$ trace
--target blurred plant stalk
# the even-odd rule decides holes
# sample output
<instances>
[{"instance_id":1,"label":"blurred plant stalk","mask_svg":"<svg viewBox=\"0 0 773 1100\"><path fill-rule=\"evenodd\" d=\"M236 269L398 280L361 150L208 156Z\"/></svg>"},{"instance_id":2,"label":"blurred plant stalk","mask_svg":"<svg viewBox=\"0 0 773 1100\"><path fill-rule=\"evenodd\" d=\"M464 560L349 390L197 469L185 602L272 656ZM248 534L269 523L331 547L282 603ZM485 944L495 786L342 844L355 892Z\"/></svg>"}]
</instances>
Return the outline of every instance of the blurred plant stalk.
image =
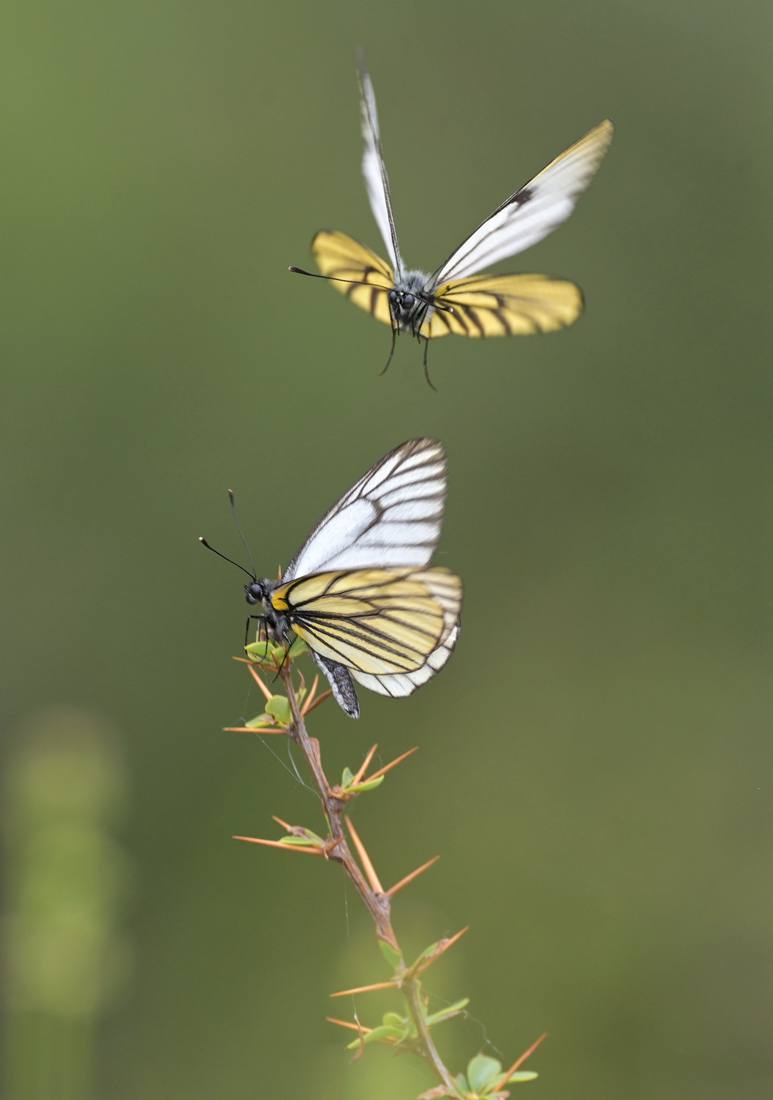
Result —
<instances>
[{"instance_id":1,"label":"blurred plant stalk","mask_svg":"<svg viewBox=\"0 0 773 1100\"><path fill-rule=\"evenodd\" d=\"M356 1035L348 1047L359 1058L370 1044L386 1045L396 1052L413 1052L426 1060L438 1083L420 1096L420 1100L505 1100L510 1094L508 1086L534 1080L538 1074L520 1068L547 1036L542 1035L504 1070L500 1061L480 1053L468 1063L465 1072L452 1073L435 1043L435 1029L447 1021L464 1013L469 1002L466 997L432 1014L421 982L426 971L443 957L468 931L467 927L426 947L412 962L406 959L392 921L392 899L435 865L440 856L430 858L388 888L384 887L363 841L347 812L354 800L379 788L388 774L417 750L411 749L377 770L369 771L378 746L373 745L355 772L345 767L340 783L332 784L325 773L319 741L308 734L305 718L331 694L318 695L319 675L308 689L301 672L296 685L292 664L283 648L264 641L245 647L254 660L245 660L249 673L265 699L265 711L246 726L229 728L234 732L289 736L302 750L319 795L328 831L324 837L304 826L293 825L274 815L274 819L286 834L279 839L240 836L233 839L292 853L306 854L342 865L374 923L379 948L391 972L388 978L331 993L333 999L392 989L402 995L403 1012L387 1012L375 1026L365 1026L357 1017L351 1021L328 1016L329 1022ZM282 677L286 695L274 695L259 674L264 668Z\"/></svg>"},{"instance_id":2,"label":"blurred plant stalk","mask_svg":"<svg viewBox=\"0 0 773 1100\"><path fill-rule=\"evenodd\" d=\"M126 804L127 777L113 728L97 714L76 708L62 707L36 713L10 734L2 809L6 895L2 926L5 976L3 998L7 1021L4 1064L6 1100L88 1100L95 1095L95 1034L100 1018L124 988L129 971L129 947L119 927L130 879L127 858L112 832Z\"/></svg>"}]
</instances>

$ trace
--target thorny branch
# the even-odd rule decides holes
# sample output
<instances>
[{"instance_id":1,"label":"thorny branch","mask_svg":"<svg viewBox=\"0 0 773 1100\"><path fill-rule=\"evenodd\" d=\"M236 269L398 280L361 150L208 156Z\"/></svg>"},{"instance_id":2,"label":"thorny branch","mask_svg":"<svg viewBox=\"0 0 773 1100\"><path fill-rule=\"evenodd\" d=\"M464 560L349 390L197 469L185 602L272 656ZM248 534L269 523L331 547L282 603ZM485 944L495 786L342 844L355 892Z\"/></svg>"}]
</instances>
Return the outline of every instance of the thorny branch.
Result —
<instances>
[{"instance_id":1,"label":"thorny branch","mask_svg":"<svg viewBox=\"0 0 773 1100\"><path fill-rule=\"evenodd\" d=\"M316 783L325 816L328 822L331 838L327 853L328 858L341 864L369 912L375 924L377 936L404 957L391 921L391 898L388 893L371 888L349 846L343 827L345 802L335 796L323 768L318 741L308 734L294 689L291 670L285 667L282 674L293 715L293 724L289 734L303 752ZM431 1065L438 1078L451 1096L460 1096L453 1076L440 1056L427 1023L421 996L421 983L418 977L406 975L400 986L417 1033L422 1053Z\"/></svg>"},{"instance_id":2,"label":"thorny branch","mask_svg":"<svg viewBox=\"0 0 773 1100\"><path fill-rule=\"evenodd\" d=\"M423 1100L472 1100L505 1100L509 1093L506 1086L515 1081L532 1079L536 1074L520 1072L520 1068L547 1036L541 1035L503 1074L500 1062L480 1054L466 1067L469 1079L462 1073L456 1078L446 1066L435 1044L431 1029L440 1017L447 1019L461 1011L466 999L434 1016L428 1014L420 976L466 934L468 927L427 947L411 965L407 964L391 920L392 898L433 866L439 857L433 857L385 890L366 848L346 810L351 798L380 784L384 776L416 751L412 748L367 776L377 745L372 746L355 775L346 768L341 787L330 783L323 767L319 742L309 734L304 719L332 693L317 694L319 679L318 675L308 691L301 675L299 688L294 687L292 668L281 651L272 655L274 671L281 675L287 696L274 696L257 671L262 662L246 660L247 669L266 700L266 714L248 726L230 727L234 732L287 735L300 747L315 783L330 834L324 838L303 827L291 825L277 816L273 818L288 834L283 841L244 836L234 838L259 845L321 857L342 866L372 918L378 938L394 970L390 980L338 991L330 996L338 997L386 989L400 990L404 998L413 1032L380 1039L398 1045L410 1036L410 1048L422 1056L432 1068L440 1084L422 1094ZM362 1049L375 1029L328 1016L331 1023L356 1032Z\"/></svg>"}]
</instances>

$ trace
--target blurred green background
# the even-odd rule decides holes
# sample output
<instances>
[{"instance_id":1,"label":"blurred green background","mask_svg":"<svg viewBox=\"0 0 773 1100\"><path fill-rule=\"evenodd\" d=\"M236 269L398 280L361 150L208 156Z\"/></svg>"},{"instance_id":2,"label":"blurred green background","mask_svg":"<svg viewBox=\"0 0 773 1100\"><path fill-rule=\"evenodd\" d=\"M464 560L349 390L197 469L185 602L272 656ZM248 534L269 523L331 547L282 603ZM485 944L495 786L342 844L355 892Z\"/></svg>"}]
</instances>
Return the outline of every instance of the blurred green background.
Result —
<instances>
[{"instance_id":1,"label":"blurred green background","mask_svg":"<svg viewBox=\"0 0 773 1100\"><path fill-rule=\"evenodd\" d=\"M410 1097L433 1082L425 1068L379 1050L351 1066L340 1034L324 1022L328 991L385 975L364 914L333 868L233 843L231 833L275 835L271 814L316 825L316 799L289 772L285 747L219 731L261 709L237 665L244 611L239 575L198 548L197 534L239 555L224 490L237 489L246 531L262 569L286 563L313 522L384 450L415 434L438 434L450 452L450 498L438 562L454 566L466 581L464 634L449 670L410 701L391 703L364 692L359 725L324 707L312 723L335 773L378 740L382 762L417 742L422 752L358 808L357 822L388 882L440 850L444 860L396 904L396 927L414 949L469 922L473 932L432 975L433 1006L470 994L471 1018L448 1026L444 1049L456 1067L481 1048L509 1060L546 1029L529 1096L750 1100L769 1095L772 1072L771 691L771 402L769 339L773 93L770 5L680 2L336 4L204 2L63 5L29 0L2 13L2 490L4 575L5 936L9 1100L109 1096L118 1100ZM449 338L430 348L437 395L424 385L417 346L405 339L382 379L389 332L322 285L287 274L288 263L308 265L311 233L335 226L382 250L362 186L354 59L361 44L373 73L402 244L408 263L431 269L492 206L607 114L618 128L608 159L569 224L502 270L547 271L578 280L587 294L587 314L561 335L475 343ZM357 1000L364 1021L393 1002Z\"/></svg>"}]
</instances>

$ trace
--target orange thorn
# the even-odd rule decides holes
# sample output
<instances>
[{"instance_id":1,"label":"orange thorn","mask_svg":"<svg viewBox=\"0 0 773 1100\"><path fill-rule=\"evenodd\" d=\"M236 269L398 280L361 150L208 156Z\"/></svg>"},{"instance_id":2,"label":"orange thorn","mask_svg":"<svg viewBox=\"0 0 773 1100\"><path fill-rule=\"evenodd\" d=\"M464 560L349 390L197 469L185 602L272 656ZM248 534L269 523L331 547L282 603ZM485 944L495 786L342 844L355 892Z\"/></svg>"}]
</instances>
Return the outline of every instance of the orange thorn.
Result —
<instances>
[{"instance_id":1,"label":"orange thorn","mask_svg":"<svg viewBox=\"0 0 773 1100\"><path fill-rule=\"evenodd\" d=\"M326 1021L336 1025L347 1029L356 1031L361 1034L368 1034L373 1029L357 1023L349 1021L345 1021L340 1019L327 1016Z\"/></svg>"},{"instance_id":2,"label":"orange thorn","mask_svg":"<svg viewBox=\"0 0 773 1100\"><path fill-rule=\"evenodd\" d=\"M232 839L249 843L280 849L284 851L311 854L317 856L323 856L323 850L318 847L307 847L296 845L291 845L278 841L242 836L233 836Z\"/></svg>"},{"instance_id":3,"label":"orange thorn","mask_svg":"<svg viewBox=\"0 0 773 1100\"><path fill-rule=\"evenodd\" d=\"M548 1037L548 1033L544 1032L532 1045L520 1055L498 1081L493 1091L495 1092L504 1087L512 1076Z\"/></svg>"},{"instance_id":4,"label":"orange thorn","mask_svg":"<svg viewBox=\"0 0 773 1100\"><path fill-rule=\"evenodd\" d=\"M242 727L225 727L224 732L249 733L254 735L273 734L288 734L288 730L280 727L253 727L246 726Z\"/></svg>"},{"instance_id":5,"label":"orange thorn","mask_svg":"<svg viewBox=\"0 0 773 1100\"><path fill-rule=\"evenodd\" d=\"M383 895L385 892L363 843L350 818L346 817L346 823L356 849L362 863L371 888L377 893Z\"/></svg>"},{"instance_id":6,"label":"orange thorn","mask_svg":"<svg viewBox=\"0 0 773 1100\"><path fill-rule=\"evenodd\" d=\"M453 946L465 935L470 931L470 926L465 926L455 934L447 939L444 943L442 949L443 952L447 951Z\"/></svg>"},{"instance_id":7,"label":"orange thorn","mask_svg":"<svg viewBox=\"0 0 773 1100\"><path fill-rule=\"evenodd\" d=\"M257 671L251 663L248 667L249 671L253 678L253 679L263 694L267 701L272 698L272 694L261 678Z\"/></svg>"},{"instance_id":8,"label":"orange thorn","mask_svg":"<svg viewBox=\"0 0 773 1100\"><path fill-rule=\"evenodd\" d=\"M368 752L356 774L351 781L351 785L359 783L362 779L378 747L375 743Z\"/></svg>"},{"instance_id":9,"label":"orange thorn","mask_svg":"<svg viewBox=\"0 0 773 1100\"><path fill-rule=\"evenodd\" d=\"M330 994L330 998L338 998L344 996L382 990L399 988L395 982L390 980L338 991Z\"/></svg>"},{"instance_id":10,"label":"orange thorn","mask_svg":"<svg viewBox=\"0 0 773 1100\"><path fill-rule=\"evenodd\" d=\"M293 826L292 826L276 815L272 815L272 819L278 824L284 828L288 832L293 832Z\"/></svg>"},{"instance_id":11,"label":"orange thorn","mask_svg":"<svg viewBox=\"0 0 773 1100\"><path fill-rule=\"evenodd\" d=\"M433 866L439 860L440 856L436 855L399 881L386 891L386 896L391 898L400 891Z\"/></svg>"},{"instance_id":12,"label":"orange thorn","mask_svg":"<svg viewBox=\"0 0 773 1100\"><path fill-rule=\"evenodd\" d=\"M332 696L332 691L328 689L316 698L313 704L307 706L303 713L303 717L305 717L318 707L330 697Z\"/></svg>"},{"instance_id":13,"label":"orange thorn","mask_svg":"<svg viewBox=\"0 0 773 1100\"><path fill-rule=\"evenodd\" d=\"M452 936L438 941L435 951L430 955L424 958L420 957L407 971L408 976L416 976L422 974L463 937L470 930L470 926L466 926Z\"/></svg>"},{"instance_id":14,"label":"orange thorn","mask_svg":"<svg viewBox=\"0 0 773 1100\"><path fill-rule=\"evenodd\" d=\"M307 697L305 700L301 710L302 715L305 715L307 709L313 702L319 683L319 674L316 674L313 681Z\"/></svg>"},{"instance_id":15,"label":"orange thorn","mask_svg":"<svg viewBox=\"0 0 773 1100\"><path fill-rule=\"evenodd\" d=\"M418 751L418 746L408 750L369 776L367 780L372 780L380 777L386 774L406 759Z\"/></svg>"}]
</instances>

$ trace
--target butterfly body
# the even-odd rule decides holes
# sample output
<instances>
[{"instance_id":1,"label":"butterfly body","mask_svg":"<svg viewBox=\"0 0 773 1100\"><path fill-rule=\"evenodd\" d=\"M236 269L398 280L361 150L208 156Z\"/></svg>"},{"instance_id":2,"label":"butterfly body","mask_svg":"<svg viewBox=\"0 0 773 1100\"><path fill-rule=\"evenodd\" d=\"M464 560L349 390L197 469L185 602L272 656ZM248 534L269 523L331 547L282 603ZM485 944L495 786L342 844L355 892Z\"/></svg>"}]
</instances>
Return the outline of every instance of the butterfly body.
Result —
<instances>
[{"instance_id":1,"label":"butterfly body","mask_svg":"<svg viewBox=\"0 0 773 1100\"><path fill-rule=\"evenodd\" d=\"M250 618L259 620L266 629L271 640L279 644L285 645L293 640L292 623L290 618L274 605L272 598L272 592L280 586L280 581L267 578L261 578L244 585L245 599L249 606L260 606L263 614L251 615Z\"/></svg>"},{"instance_id":2,"label":"butterfly body","mask_svg":"<svg viewBox=\"0 0 773 1100\"><path fill-rule=\"evenodd\" d=\"M432 295L426 291L431 282L430 276L421 270L412 270L397 278L393 287L388 293L389 305L394 327L397 332L409 331L414 337L419 337L423 326L432 314Z\"/></svg>"},{"instance_id":3,"label":"butterfly body","mask_svg":"<svg viewBox=\"0 0 773 1100\"><path fill-rule=\"evenodd\" d=\"M573 282L537 274L490 275L487 269L535 244L568 218L600 164L613 136L613 124L606 119L549 163L545 169L506 198L432 274L405 268L400 252L380 138L375 96L369 74L360 70L360 91L362 131L365 145L362 168L371 208L386 248L387 260L341 231L319 231L312 240L312 250L320 275L352 302L392 328L393 337L404 331L428 341L451 333L473 338L555 331L573 323L583 310L583 294ZM293 266L292 271L313 275Z\"/></svg>"}]
</instances>

